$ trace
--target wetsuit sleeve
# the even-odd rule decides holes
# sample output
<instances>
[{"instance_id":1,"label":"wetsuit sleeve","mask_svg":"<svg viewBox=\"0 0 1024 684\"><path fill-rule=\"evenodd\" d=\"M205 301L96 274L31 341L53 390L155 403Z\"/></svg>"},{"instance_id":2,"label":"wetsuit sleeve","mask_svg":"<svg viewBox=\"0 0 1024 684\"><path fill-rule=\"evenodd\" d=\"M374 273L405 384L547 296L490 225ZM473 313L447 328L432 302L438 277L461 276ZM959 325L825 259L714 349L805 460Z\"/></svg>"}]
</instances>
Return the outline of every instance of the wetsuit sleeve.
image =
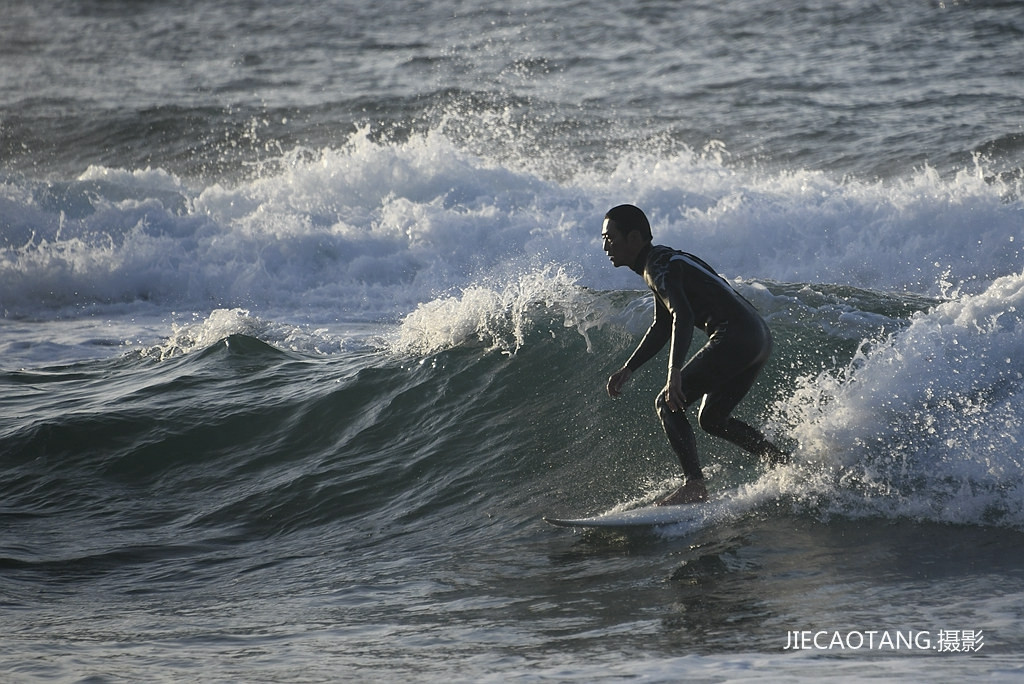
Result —
<instances>
[{"instance_id":1,"label":"wetsuit sleeve","mask_svg":"<svg viewBox=\"0 0 1024 684\"><path fill-rule=\"evenodd\" d=\"M625 365L630 371L635 371L661 350L669 339L672 329L672 317L668 310L656 295L655 297L656 308L654 321Z\"/></svg>"},{"instance_id":2,"label":"wetsuit sleeve","mask_svg":"<svg viewBox=\"0 0 1024 684\"><path fill-rule=\"evenodd\" d=\"M664 280L660 299L664 299L664 306L671 322L670 368L680 369L685 365L687 353L692 341L695 319L694 313L683 287L682 265L675 263L670 266L670 276Z\"/></svg>"}]
</instances>

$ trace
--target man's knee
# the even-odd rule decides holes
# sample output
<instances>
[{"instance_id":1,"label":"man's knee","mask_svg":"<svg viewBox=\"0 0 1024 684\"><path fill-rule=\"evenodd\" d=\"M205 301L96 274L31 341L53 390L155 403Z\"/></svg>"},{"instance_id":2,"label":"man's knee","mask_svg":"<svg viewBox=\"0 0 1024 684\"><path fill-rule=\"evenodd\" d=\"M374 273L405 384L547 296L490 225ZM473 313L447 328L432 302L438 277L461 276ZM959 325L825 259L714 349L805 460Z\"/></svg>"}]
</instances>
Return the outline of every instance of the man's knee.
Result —
<instances>
[{"instance_id":1,"label":"man's knee","mask_svg":"<svg viewBox=\"0 0 1024 684\"><path fill-rule=\"evenodd\" d=\"M662 390L658 394L655 400L655 408L659 416L665 414L671 414L675 412L669 407L665 394ZM687 398L682 408L684 412L690 408L693 404L693 400Z\"/></svg>"},{"instance_id":2,"label":"man's knee","mask_svg":"<svg viewBox=\"0 0 1024 684\"><path fill-rule=\"evenodd\" d=\"M721 436L727 431L729 419L729 414L722 415L715 411L706 409L708 408L703 406L698 415L698 424L701 429L710 434L717 436Z\"/></svg>"},{"instance_id":3,"label":"man's knee","mask_svg":"<svg viewBox=\"0 0 1024 684\"><path fill-rule=\"evenodd\" d=\"M658 416L662 418L671 412L665 399L664 392L659 392L655 400L655 409Z\"/></svg>"}]
</instances>

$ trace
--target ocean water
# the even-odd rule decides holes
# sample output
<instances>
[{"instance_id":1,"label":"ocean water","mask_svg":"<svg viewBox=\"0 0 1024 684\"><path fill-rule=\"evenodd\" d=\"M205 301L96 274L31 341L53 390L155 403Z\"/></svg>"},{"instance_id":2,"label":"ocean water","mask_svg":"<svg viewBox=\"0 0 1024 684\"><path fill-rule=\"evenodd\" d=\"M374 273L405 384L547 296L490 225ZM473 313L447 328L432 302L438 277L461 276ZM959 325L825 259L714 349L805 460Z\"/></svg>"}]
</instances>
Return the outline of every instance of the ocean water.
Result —
<instances>
[{"instance_id":1,"label":"ocean water","mask_svg":"<svg viewBox=\"0 0 1024 684\"><path fill-rule=\"evenodd\" d=\"M1018 2L667 2L351 2L7 0L0 21L0 680L15 682L228 681L910 681L1019 680L1024 666L1024 128L1024 12ZM603 385L648 327L653 307L636 274L610 266L598 240L603 212L626 201L647 209L658 242L689 250L711 262L766 315L777 340L772 362L737 412L795 451L791 465L767 471L731 446L698 436L712 491L730 499L724 513L699 525L628 536L551 528L541 516L587 514L650 502L680 477L652 409L665 361L659 356L612 402Z\"/></svg>"}]
</instances>

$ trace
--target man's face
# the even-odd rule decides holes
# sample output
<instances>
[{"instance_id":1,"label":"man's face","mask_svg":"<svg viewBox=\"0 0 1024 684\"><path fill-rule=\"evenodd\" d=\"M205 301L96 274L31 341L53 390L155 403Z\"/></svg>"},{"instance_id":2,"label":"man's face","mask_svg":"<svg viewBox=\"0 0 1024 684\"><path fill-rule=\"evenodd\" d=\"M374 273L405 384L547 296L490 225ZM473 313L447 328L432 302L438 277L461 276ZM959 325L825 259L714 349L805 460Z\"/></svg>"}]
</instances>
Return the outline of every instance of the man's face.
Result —
<instances>
[{"instance_id":1,"label":"man's face","mask_svg":"<svg viewBox=\"0 0 1024 684\"><path fill-rule=\"evenodd\" d=\"M615 267L626 266L631 268L639 252L638 242L639 232L634 230L624 235L614 221L605 218L602 231L603 248Z\"/></svg>"}]
</instances>

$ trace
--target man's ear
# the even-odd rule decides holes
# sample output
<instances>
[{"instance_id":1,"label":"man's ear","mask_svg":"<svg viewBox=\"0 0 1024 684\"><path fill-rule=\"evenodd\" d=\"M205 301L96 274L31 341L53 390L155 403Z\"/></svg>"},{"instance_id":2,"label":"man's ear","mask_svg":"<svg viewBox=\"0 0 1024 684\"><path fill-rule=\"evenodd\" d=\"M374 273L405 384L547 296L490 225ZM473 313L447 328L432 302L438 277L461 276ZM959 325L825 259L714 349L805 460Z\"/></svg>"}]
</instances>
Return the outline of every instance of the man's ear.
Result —
<instances>
[{"instance_id":1,"label":"man's ear","mask_svg":"<svg viewBox=\"0 0 1024 684\"><path fill-rule=\"evenodd\" d=\"M643 235L640 230L632 230L627 235L627 242L632 249L640 250L647 242L646 238Z\"/></svg>"}]
</instances>

